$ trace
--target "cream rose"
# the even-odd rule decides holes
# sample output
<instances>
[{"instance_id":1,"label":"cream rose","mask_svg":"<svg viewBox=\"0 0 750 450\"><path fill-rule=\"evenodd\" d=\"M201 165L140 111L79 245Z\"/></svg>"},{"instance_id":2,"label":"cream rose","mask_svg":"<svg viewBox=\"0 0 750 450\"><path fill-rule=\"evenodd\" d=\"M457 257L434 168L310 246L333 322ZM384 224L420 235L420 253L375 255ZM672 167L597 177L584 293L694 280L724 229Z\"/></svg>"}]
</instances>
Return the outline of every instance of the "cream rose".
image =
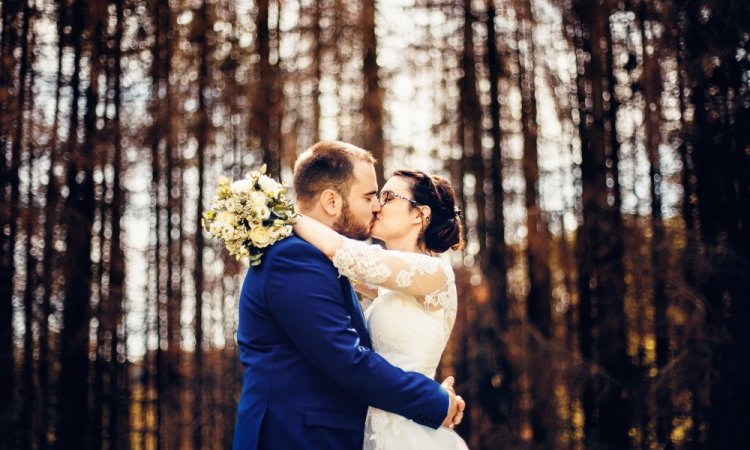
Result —
<instances>
[{"instance_id":1,"label":"cream rose","mask_svg":"<svg viewBox=\"0 0 750 450\"><path fill-rule=\"evenodd\" d=\"M250 231L249 236L255 246L259 248L263 248L268 246L272 242L273 238L269 232L265 227L256 227Z\"/></svg>"},{"instance_id":2,"label":"cream rose","mask_svg":"<svg viewBox=\"0 0 750 450\"><path fill-rule=\"evenodd\" d=\"M237 216L231 212L225 211L219 211L215 218L214 222L227 225L232 226L236 225L237 221Z\"/></svg>"}]
</instances>

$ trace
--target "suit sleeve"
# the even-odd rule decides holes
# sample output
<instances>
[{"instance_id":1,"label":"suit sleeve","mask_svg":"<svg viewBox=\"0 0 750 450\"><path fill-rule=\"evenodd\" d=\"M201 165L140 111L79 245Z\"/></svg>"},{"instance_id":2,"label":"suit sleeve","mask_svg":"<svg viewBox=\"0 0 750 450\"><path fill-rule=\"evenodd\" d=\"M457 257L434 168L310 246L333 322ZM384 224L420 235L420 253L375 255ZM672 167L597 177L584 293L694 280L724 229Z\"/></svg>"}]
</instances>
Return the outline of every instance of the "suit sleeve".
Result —
<instances>
[{"instance_id":1,"label":"suit sleeve","mask_svg":"<svg viewBox=\"0 0 750 450\"><path fill-rule=\"evenodd\" d=\"M269 308L277 321L303 355L317 368L354 397L369 405L401 415L423 425L439 429L449 408L448 393L435 381L421 374L404 371L391 365L379 355L360 345L358 334L351 325L335 270L325 256L309 245L301 243L280 250L269 262L264 294Z\"/></svg>"}]
</instances>

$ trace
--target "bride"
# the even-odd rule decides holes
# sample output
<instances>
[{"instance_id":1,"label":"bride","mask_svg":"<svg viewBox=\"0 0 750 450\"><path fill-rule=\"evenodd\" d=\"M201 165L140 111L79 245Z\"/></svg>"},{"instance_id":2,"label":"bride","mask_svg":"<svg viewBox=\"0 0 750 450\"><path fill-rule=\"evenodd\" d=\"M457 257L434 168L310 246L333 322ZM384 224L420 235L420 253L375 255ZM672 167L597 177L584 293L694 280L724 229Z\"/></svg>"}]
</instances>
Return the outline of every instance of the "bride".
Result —
<instances>
[{"instance_id":1,"label":"bride","mask_svg":"<svg viewBox=\"0 0 750 450\"><path fill-rule=\"evenodd\" d=\"M413 170L398 170L386 183L378 197L381 208L377 213L371 228L371 235L383 241L387 249L346 238L312 218L300 216L294 228L296 234L316 247L330 259L341 275L347 277L362 295L373 300L364 313L372 339L374 350L394 365L408 371L418 372L433 378L456 318L457 296L454 275L450 264L437 256L450 249L458 249L463 246L462 229L452 187L444 178ZM467 449L466 445L456 432L449 428L431 429L398 415L370 407L367 414L364 445L365 450L432 449Z\"/></svg>"}]
</instances>

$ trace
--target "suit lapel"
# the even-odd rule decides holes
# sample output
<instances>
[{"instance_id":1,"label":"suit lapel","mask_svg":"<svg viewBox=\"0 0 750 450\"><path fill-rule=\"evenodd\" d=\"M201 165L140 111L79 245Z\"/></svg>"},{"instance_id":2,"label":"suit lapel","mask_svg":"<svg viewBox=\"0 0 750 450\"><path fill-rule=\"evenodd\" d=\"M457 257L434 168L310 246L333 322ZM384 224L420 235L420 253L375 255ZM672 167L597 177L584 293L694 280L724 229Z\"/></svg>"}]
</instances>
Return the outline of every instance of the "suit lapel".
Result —
<instances>
[{"instance_id":1,"label":"suit lapel","mask_svg":"<svg viewBox=\"0 0 750 450\"><path fill-rule=\"evenodd\" d=\"M341 276L340 280L345 302L351 318L352 325L358 332L360 339L360 344L365 347L371 348L371 340L366 326L366 322L356 294L347 278Z\"/></svg>"}]
</instances>

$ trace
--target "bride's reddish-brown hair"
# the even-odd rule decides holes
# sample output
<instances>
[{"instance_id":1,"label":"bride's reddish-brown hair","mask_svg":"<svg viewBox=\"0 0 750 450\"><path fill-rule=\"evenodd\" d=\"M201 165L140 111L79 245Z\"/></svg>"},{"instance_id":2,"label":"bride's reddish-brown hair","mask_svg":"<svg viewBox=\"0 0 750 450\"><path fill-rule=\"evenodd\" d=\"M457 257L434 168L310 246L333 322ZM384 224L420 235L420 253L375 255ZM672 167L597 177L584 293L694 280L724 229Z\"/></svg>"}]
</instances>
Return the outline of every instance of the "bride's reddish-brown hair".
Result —
<instances>
[{"instance_id":1,"label":"bride's reddish-brown hair","mask_svg":"<svg viewBox=\"0 0 750 450\"><path fill-rule=\"evenodd\" d=\"M412 198L421 205L430 206L431 216L421 238L427 249L434 252L441 253L450 249L457 250L464 247L464 230L461 221L461 214L456 204L455 193L449 181L440 176L427 174L418 170L403 169L395 171L392 175L404 178L410 183Z\"/></svg>"}]
</instances>

